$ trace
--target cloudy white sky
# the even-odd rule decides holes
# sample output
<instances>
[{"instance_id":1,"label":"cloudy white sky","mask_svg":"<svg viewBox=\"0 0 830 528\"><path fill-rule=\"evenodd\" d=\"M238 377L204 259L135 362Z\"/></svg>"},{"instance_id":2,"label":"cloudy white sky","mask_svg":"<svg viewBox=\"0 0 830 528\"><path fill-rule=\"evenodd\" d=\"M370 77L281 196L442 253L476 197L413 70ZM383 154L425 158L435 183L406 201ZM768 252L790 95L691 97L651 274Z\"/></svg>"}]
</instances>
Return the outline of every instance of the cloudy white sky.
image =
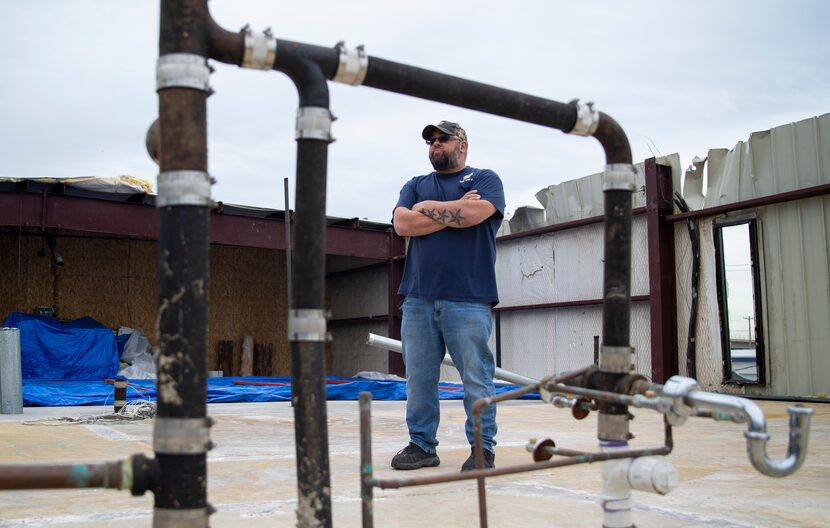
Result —
<instances>
[{"instance_id":1,"label":"cloudy white sky","mask_svg":"<svg viewBox=\"0 0 830 528\"><path fill-rule=\"evenodd\" d=\"M349 45L365 44L367 54L564 102L578 97L616 118L627 132L637 162L656 154L679 153L684 166L710 148L729 147L756 131L830 112L830 3L822 0L572 1L354 1L212 0L208 3L216 21L233 32L248 22L256 31L271 26L276 37L331 47L342 39ZM146 130L157 114L155 66L158 50L158 1L137 0L0 0L0 177L133 175L155 183L157 169L143 148ZM594 139L573 137L554 130L366 88L331 83L331 108L338 117L329 154L328 215L387 221L403 181L430 170L420 132L425 123L447 118L461 123L470 135L470 165L495 169L504 180L509 212L522 205L538 205L533 195L542 187L601 171L604 158ZM294 118L298 102L294 85L281 73L244 70L218 63L211 80L216 93L209 99L209 164L215 201L283 209L283 178L288 177L293 195L295 166Z\"/></svg>"}]
</instances>

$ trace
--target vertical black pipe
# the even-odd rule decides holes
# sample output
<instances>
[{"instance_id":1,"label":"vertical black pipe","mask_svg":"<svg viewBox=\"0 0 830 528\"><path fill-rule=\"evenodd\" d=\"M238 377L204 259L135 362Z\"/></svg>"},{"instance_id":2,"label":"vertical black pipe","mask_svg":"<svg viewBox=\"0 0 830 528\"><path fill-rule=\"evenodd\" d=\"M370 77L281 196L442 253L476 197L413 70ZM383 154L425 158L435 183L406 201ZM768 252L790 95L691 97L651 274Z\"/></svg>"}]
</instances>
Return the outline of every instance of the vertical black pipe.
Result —
<instances>
[{"instance_id":1,"label":"vertical black pipe","mask_svg":"<svg viewBox=\"0 0 830 528\"><path fill-rule=\"evenodd\" d=\"M157 327L160 350L157 379L158 418L167 419L206 418L206 372L209 223L209 205L172 205L159 208ZM180 87L172 87L159 90L159 118L161 137L160 172L180 170L207 171L206 105L207 91ZM160 481L155 494L155 508L165 510L207 509L206 453L187 454L158 452L156 456L160 472ZM175 53L186 53L207 56L207 10L205 0L168 0L161 2L159 56ZM169 520L158 523L166 526L175 521Z\"/></svg>"},{"instance_id":2,"label":"vertical black pipe","mask_svg":"<svg viewBox=\"0 0 830 528\"><path fill-rule=\"evenodd\" d=\"M298 496L297 525L303 527L330 527L332 523L325 378L325 342L322 337L301 339L290 335L291 367L294 409ZM298 122L297 158L295 202L296 214L291 295L294 305L289 307L291 311L300 310L323 313L325 298L326 194L328 139L305 137L306 133ZM326 77L317 64L300 56L284 56L281 61L279 53L274 68L285 73L294 81L298 90L300 107L329 109L329 97Z\"/></svg>"},{"instance_id":3,"label":"vertical black pipe","mask_svg":"<svg viewBox=\"0 0 830 528\"><path fill-rule=\"evenodd\" d=\"M605 252L604 269L603 313L603 344L609 346L630 346L630 285L631 263L631 211L632 193L628 191L604 191L604 210L605 214L604 233Z\"/></svg>"},{"instance_id":4,"label":"vertical black pipe","mask_svg":"<svg viewBox=\"0 0 830 528\"><path fill-rule=\"evenodd\" d=\"M372 393L364 391L359 394L360 452L361 501L362 519L362 528L373 528L373 485L370 483L373 478L371 431L371 409Z\"/></svg>"}]
</instances>

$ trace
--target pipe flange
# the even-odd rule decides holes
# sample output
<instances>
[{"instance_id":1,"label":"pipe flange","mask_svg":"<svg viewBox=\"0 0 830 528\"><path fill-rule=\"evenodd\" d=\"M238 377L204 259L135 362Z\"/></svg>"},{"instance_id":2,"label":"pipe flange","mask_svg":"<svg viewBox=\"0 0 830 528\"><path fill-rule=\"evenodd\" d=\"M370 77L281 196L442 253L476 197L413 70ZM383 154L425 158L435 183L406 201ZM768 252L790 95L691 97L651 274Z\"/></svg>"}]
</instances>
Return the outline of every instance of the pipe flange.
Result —
<instances>
[{"instance_id":1,"label":"pipe flange","mask_svg":"<svg viewBox=\"0 0 830 528\"><path fill-rule=\"evenodd\" d=\"M320 309L289 309L288 326L288 337L289 341L321 342L326 342L331 340L331 336L327 331L327 321L330 316L330 312Z\"/></svg>"},{"instance_id":2,"label":"pipe flange","mask_svg":"<svg viewBox=\"0 0 830 528\"><path fill-rule=\"evenodd\" d=\"M342 40L335 46L340 49L339 66L332 80L356 86L362 84L366 76L368 68L368 58L363 45L359 45L355 48L348 48Z\"/></svg>"},{"instance_id":3,"label":"pipe flange","mask_svg":"<svg viewBox=\"0 0 830 528\"><path fill-rule=\"evenodd\" d=\"M663 386L662 391L662 395L672 399L672 404L670 409L666 416L670 424L674 426L679 426L683 424L692 411L692 407L686 403L686 398L690 392L697 389L698 385L695 379L682 376L672 376Z\"/></svg>"},{"instance_id":4,"label":"pipe flange","mask_svg":"<svg viewBox=\"0 0 830 528\"><path fill-rule=\"evenodd\" d=\"M273 35L270 27L265 30L261 33L253 33L248 24L240 30L244 35L244 49L243 60L241 66L247 68L266 70L272 69L275 62L277 51L277 44L276 39Z\"/></svg>"},{"instance_id":5,"label":"pipe flange","mask_svg":"<svg viewBox=\"0 0 830 528\"><path fill-rule=\"evenodd\" d=\"M594 109L594 102L589 102L585 104L580 103L577 98L570 102L576 107L577 117L573 129L568 133L583 136L593 136L598 127L599 121L599 112Z\"/></svg>"},{"instance_id":6,"label":"pipe flange","mask_svg":"<svg viewBox=\"0 0 830 528\"><path fill-rule=\"evenodd\" d=\"M158 177L158 197L155 204L157 208L172 206L204 206L211 207L213 203L210 196L210 189L213 181L206 172L191 170L176 170L161 172Z\"/></svg>"},{"instance_id":7,"label":"pipe flange","mask_svg":"<svg viewBox=\"0 0 830 528\"><path fill-rule=\"evenodd\" d=\"M634 370L634 348L629 346L614 346L602 345L600 352L600 371L615 373L628 373Z\"/></svg>"},{"instance_id":8,"label":"pipe flange","mask_svg":"<svg viewBox=\"0 0 830 528\"><path fill-rule=\"evenodd\" d=\"M331 128L332 122L336 119L332 114L328 108L322 107L300 107L297 114L295 139L312 139L325 141L331 143L334 139L331 134Z\"/></svg>"},{"instance_id":9,"label":"pipe flange","mask_svg":"<svg viewBox=\"0 0 830 528\"><path fill-rule=\"evenodd\" d=\"M203 454L208 452L212 446L209 437L209 428L212 421L208 418L172 418L156 417L153 438L153 448L156 453L179 455L184 454Z\"/></svg>"},{"instance_id":10,"label":"pipe flange","mask_svg":"<svg viewBox=\"0 0 830 528\"><path fill-rule=\"evenodd\" d=\"M199 55L187 53L173 53L160 56L157 62L156 78L157 82L157 91L169 88L188 88L212 93L209 83L209 78L211 71L206 58Z\"/></svg>"},{"instance_id":11,"label":"pipe flange","mask_svg":"<svg viewBox=\"0 0 830 528\"><path fill-rule=\"evenodd\" d=\"M622 190L633 192L636 188L636 170L634 166L630 164L618 163L620 164L609 164L605 166L605 170L602 174L602 191Z\"/></svg>"},{"instance_id":12,"label":"pipe flange","mask_svg":"<svg viewBox=\"0 0 830 528\"><path fill-rule=\"evenodd\" d=\"M156 507L153 511L153 528L177 528L185 526L189 528L209 528L209 516L211 513L211 508L181 509L162 508Z\"/></svg>"}]
</instances>

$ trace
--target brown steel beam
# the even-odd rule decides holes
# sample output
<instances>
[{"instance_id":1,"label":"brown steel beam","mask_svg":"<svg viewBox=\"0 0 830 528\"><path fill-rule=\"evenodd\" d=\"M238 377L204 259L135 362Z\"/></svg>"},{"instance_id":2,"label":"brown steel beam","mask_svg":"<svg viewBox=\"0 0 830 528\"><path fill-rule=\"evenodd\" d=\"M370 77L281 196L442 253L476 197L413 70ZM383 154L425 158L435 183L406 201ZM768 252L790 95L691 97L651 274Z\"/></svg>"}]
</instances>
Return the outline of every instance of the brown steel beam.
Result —
<instances>
[{"instance_id":1,"label":"brown steel beam","mask_svg":"<svg viewBox=\"0 0 830 528\"><path fill-rule=\"evenodd\" d=\"M676 326L677 318L675 271L674 224L664 219L673 212L673 187L671 166L657 164L656 158L645 159L645 178L648 244L651 342L652 381L659 383L663 383L678 372L677 330Z\"/></svg>"},{"instance_id":2,"label":"brown steel beam","mask_svg":"<svg viewBox=\"0 0 830 528\"><path fill-rule=\"evenodd\" d=\"M388 263L388 337L401 341L401 322L402 318L401 299L397 292L403 276L405 258L404 239L396 235L393 230L390 230L389 238L390 256ZM405 368L402 354L389 351L388 356L388 367L389 373L405 377Z\"/></svg>"},{"instance_id":3,"label":"brown steel beam","mask_svg":"<svg viewBox=\"0 0 830 528\"><path fill-rule=\"evenodd\" d=\"M669 222L673 222L683 220L689 217L703 217L714 216L731 212L782 203L790 201L806 199L830 194L830 184L819 185L771 195L736 202L682 213L667 215L664 219Z\"/></svg>"},{"instance_id":4,"label":"brown steel beam","mask_svg":"<svg viewBox=\"0 0 830 528\"><path fill-rule=\"evenodd\" d=\"M497 312L507 312L529 310L563 308L603 305L603 299L599 299L595 299L568 301L549 303L544 303L527 305L507 306L498 306L492 309ZM637 295L630 298L631 302L638 302L647 301L651 298L647 295Z\"/></svg>"},{"instance_id":5,"label":"brown steel beam","mask_svg":"<svg viewBox=\"0 0 830 528\"><path fill-rule=\"evenodd\" d=\"M158 218L154 206L49 194L0 192L0 226L51 228L144 237L155 239L158 234ZM227 214L214 211L210 216L210 243L285 250L284 219L258 218ZM348 227L327 226L326 255L348 256L386 260L391 258L389 232Z\"/></svg>"}]
</instances>

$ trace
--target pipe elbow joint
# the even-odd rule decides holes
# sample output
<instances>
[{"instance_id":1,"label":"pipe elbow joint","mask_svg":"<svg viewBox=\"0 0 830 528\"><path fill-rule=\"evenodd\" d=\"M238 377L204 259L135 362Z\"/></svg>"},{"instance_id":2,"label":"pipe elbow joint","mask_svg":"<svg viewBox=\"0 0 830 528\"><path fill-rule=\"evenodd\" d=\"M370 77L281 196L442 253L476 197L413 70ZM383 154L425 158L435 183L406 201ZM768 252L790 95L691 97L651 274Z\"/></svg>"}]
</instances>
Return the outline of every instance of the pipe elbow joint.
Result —
<instances>
[{"instance_id":1,"label":"pipe elbow joint","mask_svg":"<svg viewBox=\"0 0 830 528\"><path fill-rule=\"evenodd\" d=\"M747 440L747 449L750 462L755 469L766 476L777 478L786 477L796 472L802 465L806 457L811 416L814 410L800 406L788 407L789 418L789 439L786 457L776 460L770 459L766 452L766 448L770 435L763 430L753 430L753 424L749 424L751 429L743 434Z\"/></svg>"}]
</instances>

